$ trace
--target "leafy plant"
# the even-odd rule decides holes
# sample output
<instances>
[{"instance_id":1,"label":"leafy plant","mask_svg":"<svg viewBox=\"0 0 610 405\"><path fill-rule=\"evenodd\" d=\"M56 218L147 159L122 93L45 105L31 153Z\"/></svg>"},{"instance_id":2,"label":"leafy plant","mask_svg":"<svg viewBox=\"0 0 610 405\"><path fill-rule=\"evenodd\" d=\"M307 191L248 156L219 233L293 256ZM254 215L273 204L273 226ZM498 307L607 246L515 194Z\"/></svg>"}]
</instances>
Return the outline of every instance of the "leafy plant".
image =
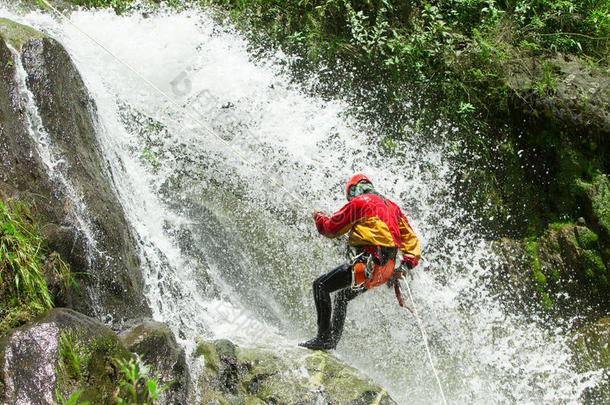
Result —
<instances>
[{"instance_id":1,"label":"leafy plant","mask_svg":"<svg viewBox=\"0 0 610 405\"><path fill-rule=\"evenodd\" d=\"M47 277L59 278L61 287L64 291L68 289L73 281L70 274L69 266L63 262L57 253L50 251L46 242L39 234L39 226L26 206L16 201L10 201L6 204L0 201L0 314L2 318L0 325L0 330L4 330L21 324L41 313L46 309L53 307L53 301L47 285Z\"/></svg>"},{"instance_id":2,"label":"leafy plant","mask_svg":"<svg viewBox=\"0 0 610 405\"><path fill-rule=\"evenodd\" d=\"M116 13L120 14L128 9L130 5L135 0L69 0L70 2L80 6L91 7L110 7L114 9Z\"/></svg>"},{"instance_id":3,"label":"leafy plant","mask_svg":"<svg viewBox=\"0 0 610 405\"><path fill-rule=\"evenodd\" d=\"M82 378L86 370L87 365L91 357L91 348L79 341L76 335L70 332L63 332L59 339L59 349L60 355L58 367L58 371L63 375L69 379L78 380Z\"/></svg>"},{"instance_id":4,"label":"leafy plant","mask_svg":"<svg viewBox=\"0 0 610 405\"><path fill-rule=\"evenodd\" d=\"M77 403L78 399L84 390L81 390L74 393L70 396L68 400L64 399L64 398L59 390L57 390L56 394L60 402L58 405L88 405L89 403L88 401Z\"/></svg>"},{"instance_id":5,"label":"leafy plant","mask_svg":"<svg viewBox=\"0 0 610 405\"><path fill-rule=\"evenodd\" d=\"M173 382L171 382L159 388L157 379L152 379L148 376L149 366L145 365L130 357L128 361L117 359L117 362L121 369L124 375L124 379L119 386L127 388L128 399L120 398L118 393L116 399L118 405L142 405L154 404L162 392L169 388ZM141 385L145 386L143 390L138 389Z\"/></svg>"}]
</instances>

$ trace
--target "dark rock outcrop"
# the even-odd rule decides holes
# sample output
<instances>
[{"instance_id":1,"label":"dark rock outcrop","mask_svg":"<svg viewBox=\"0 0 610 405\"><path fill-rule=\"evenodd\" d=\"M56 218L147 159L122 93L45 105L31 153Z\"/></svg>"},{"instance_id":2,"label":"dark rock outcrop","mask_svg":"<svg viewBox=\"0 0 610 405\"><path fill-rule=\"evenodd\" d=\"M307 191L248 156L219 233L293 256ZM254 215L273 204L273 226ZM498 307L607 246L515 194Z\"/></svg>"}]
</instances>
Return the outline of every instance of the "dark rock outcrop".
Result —
<instances>
[{"instance_id":1,"label":"dark rock outcrop","mask_svg":"<svg viewBox=\"0 0 610 405\"><path fill-rule=\"evenodd\" d=\"M157 378L159 387L173 382L169 389L162 394L163 403L179 405L188 403L187 396L190 385L190 378L184 350L178 344L173 334L165 324L148 320L119 334L120 340L127 346L130 351L139 355L141 360L150 367L149 373L151 378Z\"/></svg>"},{"instance_id":2,"label":"dark rock outcrop","mask_svg":"<svg viewBox=\"0 0 610 405\"><path fill-rule=\"evenodd\" d=\"M547 120L568 128L579 128L581 133L601 134L606 138L610 132L610 111L608 107L607 99L610 88L610 78L602 72L602 68L594 68L573 57L557 54L552 57L541 57L519 58L516 62L509 64L510 69L506 82L515 92L515 109L532 115L534 119ZM608 139L597 138L598 140L608 145ZM536 81L539 77L544 79Z\"/></svg>"},{"instance_id":3,"label":"dark rock outcrop","mask_svg":"<svg viewBox=\"0 0 610 405\"><path fill-rule=\"evenodd\" d=\"M80 287L62 303L79 311L116 324L124 319L148 316L150 312L142 292L143 284L136 248L121 206L112 187L110 178L96 136L94 117L96 108L68 54L58 42L26 27L6 20L0 20L0 131L1 199L12 198L26 201L45 222L49 244L70 264ZM31 133L27 95L21 90L16 78L16 67L21 61L27 74L27 86L33 95L33 102L41 121L42 130L48 137L49 149L56 163L52 171L43 160ZM18 48L18 56L8 49L7 42Z\"/></svg>"},{"instance_id":4,"label":"dark rock outcrop","mask_svg":"<svg viewBox=\"0 0 610 405\"><path fill-rule=\"evenodd\" d=\"M57 391L66 399L70 394L79 390L84 390L79 400L97 404L112 403L112 399L120 384L120 374L115 365L113 359L125 359L131 356L127 350L120 342L114 332L98 321L68 309L55 309L50 311L40 320L14 330L0 340L0 404L50 404L58 402Z\"/></svg>"},{"instance_id":5,"label":"dark rock outcrop","mask_svg":"<svg viewBox=\"0 0 610 405\"><path fill-rule=\"evenodd\" d=\"M535 241L518 241L506 239L496 244L496 249L500 254L500 263L493 273L494 280L493 285L497 293L502 294L509 298L509 302L518 303L520 308L525 312L537 304L566 319L577 315L584 321L592 321L610 312L610 267L607 261L607 255L599 241L599 236L581 221L580 225L558 225L550 229Z\"/></svg>"}]
</instances>

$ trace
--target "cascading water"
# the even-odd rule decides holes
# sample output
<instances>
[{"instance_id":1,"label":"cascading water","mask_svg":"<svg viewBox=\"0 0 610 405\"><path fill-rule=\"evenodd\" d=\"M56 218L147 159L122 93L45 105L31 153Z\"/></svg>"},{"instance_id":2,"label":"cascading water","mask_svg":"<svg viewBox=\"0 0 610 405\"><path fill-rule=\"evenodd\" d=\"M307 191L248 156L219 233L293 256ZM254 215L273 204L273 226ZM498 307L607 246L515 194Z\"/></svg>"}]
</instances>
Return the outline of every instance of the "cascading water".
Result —
<instances>
[{"instance_id":1,"label":"cascading water","mask_svg":"<svg viewBox=\"0 0 610 405\"><path fill-rule=\"evenodd\" d=\"M155 318L168 324L190 354L198 337L226 337L242 345L290 348L315 333L315 315L310 287L312 279L344 261L341 245L317 236L309 211L315 207L329 213L343 205L343 182L355 171L366 172L385 195L399 202L421 240L423 259L410 284L449 403L578 403L583 389L598 382L600 374L576 374L561 331L551 331L507 310L484 281L495 258L487 241L459 220L463 214L453 211L448 186L452 169L442 145L429 145L415 129L409 142L397 144L392 158L363 129L366 124L349 117L347 104L339 100L327 101L303 94L278 68L291 60L282 54L254 63L250 58L245 40L200 11L159 12L146 16L118 16L109 11L76 11L69 18L186 108L231 146L220 142L68 23L42 13L17 14L2 8L0 14L48 33L66 46L98 106L98 137L117 192L139 243L147 295ZM350 303L344 336L335 354L379 382L400 403L440 403L440 397L415 319L399 309L393 294L381 286ZM283 184L296 199L268 180L261 171ZM191 362L192 375L202 365ZM256 164L256 170L240 156Z\"/></svg>"}]
</instances>

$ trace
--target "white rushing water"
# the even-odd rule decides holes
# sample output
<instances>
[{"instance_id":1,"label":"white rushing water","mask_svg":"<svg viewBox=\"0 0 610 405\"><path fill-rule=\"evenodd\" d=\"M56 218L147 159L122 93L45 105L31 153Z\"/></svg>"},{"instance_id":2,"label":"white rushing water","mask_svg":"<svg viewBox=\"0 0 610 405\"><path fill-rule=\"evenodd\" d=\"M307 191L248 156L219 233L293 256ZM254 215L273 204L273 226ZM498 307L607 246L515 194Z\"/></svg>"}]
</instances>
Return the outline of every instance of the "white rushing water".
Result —
<instances>
[{"instance_id":1,"label":"white rushing water","mask_svg":"<svg viewBox=\"0 0 610 405\"><path fill-rule=\"evenodd\" d=\"M421 241L423 258L410 283L430 343L433 357L449 403L462 404L516 403L578 403L581 391L598 380L599 374L581 375L574 372L562 333L554 333L507 310L484 282L494 259L489 242L460 222L461 213L452 211L448 181L452 171L443 147L424 146L416 130L409 131L413 139L397 145L400 157L388 158L376 141L363 134L365 125L345 115L348 106L340 100L328 101L305 95L281 72L280 66L291 61L282 54L254 64L241 37L200 11L162 12L148 16L117 16L110 11L73 11L71 21L88 32L218 134L226 143L219 141L71 25L44 13L17 14L0 8L0 15L36 27L60 41L69 51L97 105L99 121L98 137L118 193L139 244L147 296L156 319L168 323L190 355L198 338L227 337L241 345L289 348L315 334L315 314L310 286L314 278L343 262L340 244L317 236L309 211L315 207L329 213L343 206L343 184L354 171L367 173L380 191L401 205ZM415 319L399 308L392 292L381 286L350 303L344 335L335 355L371 376L401 404L437 404L441 400ZM293 199L260 172L269 173L297 198ZM257 164L258 170L243 161L240 155ZM201 365L191 362L192 374Z\"/></svg>"}]
</instances>

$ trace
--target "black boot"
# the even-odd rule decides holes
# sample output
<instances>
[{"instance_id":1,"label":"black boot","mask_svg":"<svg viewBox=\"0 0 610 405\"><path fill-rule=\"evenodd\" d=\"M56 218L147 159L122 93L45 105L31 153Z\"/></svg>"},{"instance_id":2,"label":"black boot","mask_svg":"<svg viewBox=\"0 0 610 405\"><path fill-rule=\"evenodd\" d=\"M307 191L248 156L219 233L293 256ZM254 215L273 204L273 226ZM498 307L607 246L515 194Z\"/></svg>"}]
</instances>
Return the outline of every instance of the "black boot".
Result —
<instances>
[{"instance_id":1,"label":"black boot","mask_svg":"<svg viewBox=\"0 0 610 405\"><path fill-rule=\"evenodd\" d=\"M328 350L335 349L336 345L330 335L331 334L322 334L324 335L319 335L314 338L307 341L299 343L299 346L307 348L313 350Z\"/></svg>"}]
</instances>

